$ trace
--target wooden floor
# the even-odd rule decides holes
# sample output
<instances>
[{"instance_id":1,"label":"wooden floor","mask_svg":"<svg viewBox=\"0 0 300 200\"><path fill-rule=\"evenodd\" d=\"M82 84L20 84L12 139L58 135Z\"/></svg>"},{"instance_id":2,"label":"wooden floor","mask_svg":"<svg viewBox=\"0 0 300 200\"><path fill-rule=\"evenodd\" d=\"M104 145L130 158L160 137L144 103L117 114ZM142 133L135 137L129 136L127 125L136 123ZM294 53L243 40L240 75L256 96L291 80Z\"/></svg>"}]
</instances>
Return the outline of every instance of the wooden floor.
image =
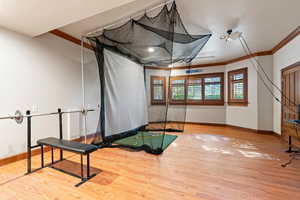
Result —
<instances>
[{"instance_id":1,"label":"wooden floor","mask_svg":"<svg viewBox=\"0 0 300 200\"><path fill-rule=\"evenodd\" d=\"M283 151L287 146L278 137L270 135L261 135L228 127L187 125L185 133L180 135L170 147L159 157L142 152L132 152L120 149L101 149L91 155L91 163L94 172L100 172L97 176L78 188L73 186L80 180L50 168L46 168L30 175L24 175L26 164L24 160L4 166L0 168L0 200L26 199L31 200L56 199L93 199L118 200L153 199L157 200L161 199L172 200L180 199L187 200L199 199L242 200L254 199L261 200L267 199L274 200L300 200L300 160L296 160L286 168L279 166L289 158ZM79 155L67 154L69 161L62 163L59 167L79 172ZM39 167L39 156L34 156L34 166ZM48 153L46 157L48 161L50 157Z\"/></svg>"}]
</instances>

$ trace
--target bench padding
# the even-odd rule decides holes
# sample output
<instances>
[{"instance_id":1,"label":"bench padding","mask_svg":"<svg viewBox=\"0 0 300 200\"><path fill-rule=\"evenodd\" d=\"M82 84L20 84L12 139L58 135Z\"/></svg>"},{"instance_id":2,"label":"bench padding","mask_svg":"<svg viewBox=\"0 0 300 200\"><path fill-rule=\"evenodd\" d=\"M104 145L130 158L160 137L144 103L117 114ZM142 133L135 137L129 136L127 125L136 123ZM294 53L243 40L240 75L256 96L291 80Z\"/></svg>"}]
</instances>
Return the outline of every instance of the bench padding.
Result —
<instances>
[{"instance_id":1,"label":"bench padding","mask_svg":"<svg viewBox=\"0 0 300 200\"><path fill-rule=\"evenodd\" d=\"M97 146L89 144L85 144L78 142L65 140L61 140L57 138L52 137L48 137L48 138L41 139L37 141L37 144L42 145L50 146L56 148L62 149L64 150L82 154L87 154L97 150Z\"/></svg>"}]
</instances>

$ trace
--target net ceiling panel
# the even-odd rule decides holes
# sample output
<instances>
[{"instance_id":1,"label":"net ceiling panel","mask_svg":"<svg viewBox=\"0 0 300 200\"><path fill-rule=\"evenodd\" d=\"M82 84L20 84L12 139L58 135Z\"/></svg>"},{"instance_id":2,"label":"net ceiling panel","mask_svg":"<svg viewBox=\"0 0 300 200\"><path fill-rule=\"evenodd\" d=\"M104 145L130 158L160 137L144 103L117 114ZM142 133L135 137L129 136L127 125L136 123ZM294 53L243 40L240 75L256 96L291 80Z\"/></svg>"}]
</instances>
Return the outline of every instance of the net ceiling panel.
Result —
<instances>
[{"instance_id":1,"label":"net ceiling panel","mask_svg":"<svg viewBox=\"0 0 300 200\"><path fill-rule=\"evenodd\" d=\"M125 24L119 27L113 29L105 30L99 35L88 38L91 44L96 51L100 51L102 47L125 56L134 61L144 65L148 65L167 66L172 63L181 62L189 63L195 58L207 42L211 36L211 34L201 35L190 35L183 24L174 2L169 10L166 4L161 11L154 17L150 17L146 14L137 20L131 19Z\"/></svg>"}]
</instances>

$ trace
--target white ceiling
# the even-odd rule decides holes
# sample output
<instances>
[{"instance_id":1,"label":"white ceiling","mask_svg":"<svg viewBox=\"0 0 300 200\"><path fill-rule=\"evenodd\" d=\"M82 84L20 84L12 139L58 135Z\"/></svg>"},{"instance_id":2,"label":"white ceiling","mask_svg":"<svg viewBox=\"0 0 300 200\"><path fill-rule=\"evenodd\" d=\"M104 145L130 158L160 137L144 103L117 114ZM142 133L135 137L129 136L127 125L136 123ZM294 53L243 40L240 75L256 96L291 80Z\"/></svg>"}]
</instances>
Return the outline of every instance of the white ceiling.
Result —
<instances>
[{"instance_id":1,"label":"white ceiling","mask_svg":"<svg viewBox=\"0 0 300 200\"><path fill-rule=\"evenodd\" d=\"M45 33L49 31L66 25L71 23L76 22L95 15L128 3L135 1L136 0L65 0L0 0L0 26L31 36L36 36Z\"/></svg>"},{"instance_id":2,"label":"white ceiling","mask_svg":"<svg viewBox=\"0 0 300 200\"><path fill-rule=\"evenodd\" d=\"M222 61L244 55L242 48L238 41L227 43L219 39L220 35L230 28L241 31L248 42L250 47L254 51L260 51L269 50L299 25L300 14L299 10L300 4L300 0L196 0L176 0L178 9L187 28L192 33L203 33L209 30L213 33L213 36L203 50L200 56L215 56L211 58L196 60L196 62L205 63ZM53 29L58 28L63 31L78 38L82 35L101 26L120 20L127 20L130 15L135 14L139 11L144 12L144 9L165 1L161 0L64 0L42 0L28 0L24 1L12 0L0 0L0 25L8 28L31 36L35 36L49 31Z\"/></svg>"},{"instance_id":3,"label":"white ceiling","mask_svg":"<svg viewBox=\"0 0 300 200\"><path fill-rule=\"evenodd\" d=\"M300 0L228 0L224 1L218 0L176 0L178 9L187 28L190 32L195 33L203 32L201 30L212 30L213 36L203 50L200 56L214 56L213 58L199 59L194 61L198 63L205 63L222 61L241 56L245 54L238 40L228 43L219 39L220 35L224 33L227 29L233 28L236 30L242 31L244 36L249 44L250 48L254 51L260 51L269 50L285 37L299 25L300 14L299 10L300 6ZM136 12L138 10L142 10L148 6L142 4L149 1L143 0L139 0L125 6L110 10L79 22L61 28L61 30L77 37L100 26L110 23Z\"/></svg>"}]
</instances>

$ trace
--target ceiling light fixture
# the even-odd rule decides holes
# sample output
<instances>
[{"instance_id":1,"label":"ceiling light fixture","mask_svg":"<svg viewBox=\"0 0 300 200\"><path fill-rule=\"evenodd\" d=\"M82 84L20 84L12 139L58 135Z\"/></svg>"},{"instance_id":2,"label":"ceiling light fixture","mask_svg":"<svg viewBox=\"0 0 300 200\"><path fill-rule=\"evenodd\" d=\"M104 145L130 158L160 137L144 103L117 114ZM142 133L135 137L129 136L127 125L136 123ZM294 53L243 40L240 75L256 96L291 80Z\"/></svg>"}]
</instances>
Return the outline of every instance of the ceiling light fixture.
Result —
<instances>
[{"instance_id":1,"label":"ceiling light fixture","mask_svg":"<svg viewBox=\"0 0 300 200\"><path fill-rule=\"evenodd\" d=\"M228 30L226 34L222 35L220 38L221 40L225 40L227 42L234 40L235 40L241 37L242 34L243 33L238 31L234 32L230 29L231 30Z\"/></svg>"},{"instance_id":2,"label":"ceiling light fixture","mask_svg":"<svg viewBox=\"0 0 300 200\"><path fill-rule=\"evenodd\" d=\"M149 47L148 49L149 50L147 51L151 53L155 51L153 47Z\"/></svg>"}]
</instances>

